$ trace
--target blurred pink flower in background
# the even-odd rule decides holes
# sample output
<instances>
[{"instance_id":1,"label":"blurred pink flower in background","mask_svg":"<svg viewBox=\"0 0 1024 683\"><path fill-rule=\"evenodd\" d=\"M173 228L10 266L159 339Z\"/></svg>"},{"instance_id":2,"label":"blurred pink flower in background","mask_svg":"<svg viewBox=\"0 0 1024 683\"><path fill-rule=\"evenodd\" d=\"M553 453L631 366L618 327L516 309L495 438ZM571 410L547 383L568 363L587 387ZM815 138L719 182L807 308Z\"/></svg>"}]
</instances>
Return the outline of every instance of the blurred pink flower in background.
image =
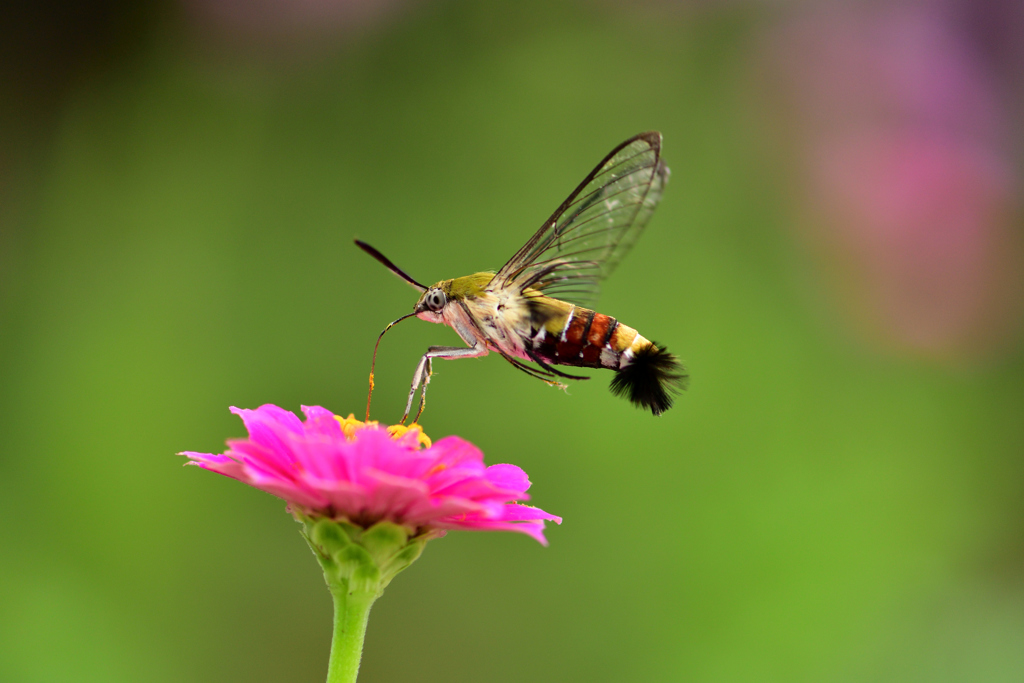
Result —
<instances>
[{"instance_id":1,"label":"blurred pink flower in background","mask_svg":"<svg viewBox=\"0 0 1024 683\"><path fill-rule=\"evenodd\" d=\"M242 418L250 438L228 441L229 450L221 455L185 452L193 464L238 480L279 497L305 516L345 520L366 529L383 520L409 527L414 533L442 535L448 529L519 531L546 545L544 520L561 523L561 519L542 510L514 502L528 499L529 480L523 470L511 464L484 466L482 452L471 444L453 435L431 444L418 426L381 428L374 422L365 423L351 418L341 418L320 407L304 407L305 423L289 411L267 404L254 410L230 409Z\"/></svg>"},{"instance_id":2,"label":"blurred pink flower in background","mask_svg":"<svg viewBox=\"0 0 1024 683\"><path fill-rule=\"evenodd\" d=\"M803 210L811 227L806 236L825 251L828 271L838 271L855 315L893 346L944 358L969 356L987 350L1016 331L1021 308L1021 248L1018 229L1021 205L1006 86L966 32L957 3L904 3L893 5L831 6L802 15L776 34L768 56L782 75L797 140Z\"/></svg>"}]
</instances>

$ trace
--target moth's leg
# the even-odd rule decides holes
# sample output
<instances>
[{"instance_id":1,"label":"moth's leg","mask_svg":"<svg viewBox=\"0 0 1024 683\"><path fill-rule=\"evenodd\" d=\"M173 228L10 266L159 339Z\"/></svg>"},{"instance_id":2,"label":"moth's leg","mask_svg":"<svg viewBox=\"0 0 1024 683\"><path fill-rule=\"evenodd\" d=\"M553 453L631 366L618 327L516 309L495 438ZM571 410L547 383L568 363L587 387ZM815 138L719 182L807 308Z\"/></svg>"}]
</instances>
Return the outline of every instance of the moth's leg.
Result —
<instances>
[{"instance_id":1,"label":"moth's leg","mask_svg":"<svg viewBox=\"0 0 1024 683\"><path fill-rule=\"evenodd\" d=\"M435 358L451 359L480 357L488 354L489 350L482 342L470 347L447 347L435 346L429 347L427 352L423 356L418 364L412 381L405 412L400 422L404 423L410 412L416 392L422 386L420 407L417 418L421 415L425 407L425 396L426 386L429 382L431 373L431 361Z\"/></svg>"},{"instance_id":2,"label":"moth's leg","mask_svg":"<svg viewBox=\"0 0 1024 683\"><path fill-rule=\"evenodd\" d=\"M502 353L503 357L512 365L532 377L539 379L549 385L557 388L566 389L566 385L561 383L554 379L555 375L547 371L531 367L509 355Z\"/></svg>"},{"instance_id":3,"label":"moth's leg","mask_svg":"<svg viewBox=\"0 0 1024 683\"><path fill-rule=\"evenodd\" d=\"M426 373L423 379L421 390L421 396L419 408L413 420L413 423L417 423L425 409L425 395L427 386L428 386L432 376L432 361L428 357L426 365Z\"/></svg>"}]
</instances>

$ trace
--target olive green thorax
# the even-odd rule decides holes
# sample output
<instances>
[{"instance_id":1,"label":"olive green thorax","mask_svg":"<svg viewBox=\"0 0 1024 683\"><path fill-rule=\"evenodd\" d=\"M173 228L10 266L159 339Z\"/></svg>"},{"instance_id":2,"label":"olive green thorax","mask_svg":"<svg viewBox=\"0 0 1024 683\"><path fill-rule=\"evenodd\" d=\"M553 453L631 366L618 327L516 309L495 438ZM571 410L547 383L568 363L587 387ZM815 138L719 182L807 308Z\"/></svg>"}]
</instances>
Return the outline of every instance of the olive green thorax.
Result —
<instances>
[{"instance_id":1,"label":"olive green thorax","mask_svg":"<svg viewBox=\"0 0 1024 683\"><path fill-rule=\"evenodd\" d=\"M525 312L533 330L545 329L549 335L558 336L567 323L570 312L577 307L570 303L544 296L539 290L529 288L522 293L527 296L524 303ZM429 287L427 291L438 289L443 291L448 301L459 301L479 297L494 278L494 274L489 272L479 272L464 277L441 281ZM577 309L583 311L587 309Z\"/></svg>"},{"instance_id":2,"label":"olive green thorax","mask_svg":"<svg viewBox=\"0 0 1024 683\"><path fill-rule=\"evenodd\" d=\"M479 272L467 276L439 282L432 287L442 289L449 300L459 300L479 296L494 277L494 273L484 272Z\"/></svg>"}]
</instances>

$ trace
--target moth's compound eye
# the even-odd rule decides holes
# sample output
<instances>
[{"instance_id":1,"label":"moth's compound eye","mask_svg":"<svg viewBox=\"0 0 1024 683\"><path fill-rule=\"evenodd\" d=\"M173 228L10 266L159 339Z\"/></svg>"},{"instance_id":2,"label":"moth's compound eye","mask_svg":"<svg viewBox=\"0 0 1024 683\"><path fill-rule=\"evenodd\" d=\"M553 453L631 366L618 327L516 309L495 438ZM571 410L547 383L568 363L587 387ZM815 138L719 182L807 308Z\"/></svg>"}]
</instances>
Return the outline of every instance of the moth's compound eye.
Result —
<instances>
[{"instance_id":1,"label":"moth's compound eye","mask_svg":"<svg viewBox=\"0 0 1024 683\"><path fill-rule=\"evenodd\" d=\"M434 312L440 311L446 305L446 297L442 290L436 289L427 294L426 303L429 309Z\"/></svg>"}]
</instances>

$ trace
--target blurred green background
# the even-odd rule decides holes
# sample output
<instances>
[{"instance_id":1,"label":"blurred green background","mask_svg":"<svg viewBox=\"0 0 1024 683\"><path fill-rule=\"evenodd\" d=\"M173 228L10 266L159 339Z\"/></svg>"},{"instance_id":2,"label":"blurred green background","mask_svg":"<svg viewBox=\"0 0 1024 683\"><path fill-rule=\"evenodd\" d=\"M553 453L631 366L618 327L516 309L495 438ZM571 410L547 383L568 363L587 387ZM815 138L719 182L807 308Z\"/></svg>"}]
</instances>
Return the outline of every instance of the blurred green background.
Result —
<instances>
[{"instance_id":1,"label":"blurred green background","mask_svg":"<svg viewBox=\"0 0 1024 683\"><path fill-rule=\"evenodd\" d=\"M659 420L609 395L603 373L563 394L516 372L497 357L437 364L424 426L433 438L455 433L481 446L489 462L514 462L530 473L534 503L565 518L546 549L517 534L450 533L393 583L371 616L361 681L1024 681L1024 420L1019 173L1023 16L1015 3L907 3L839 11L809 2L771 11L762 3L466 2L180 2L145 6L96 0L28 5L3 21L0 133L0 675L2 681L320 681L326 673L332 606L318 568L281 501L225 478L182 466L179 450L217 451L245 431L227 406L321 404L341 414L363 410L372 344L384 324L411 309L417 295L351 244L365 238L418 279L431 282L501 265L607 151L637 131L660 129L673 178L646 233L604 288L600 308L678 352L692 373L691 389ZM446 328L411 321L389 333L379 356L374 418L397 421L413 367L426 346L458 341Z\"/></svg>"}]
</instances>

